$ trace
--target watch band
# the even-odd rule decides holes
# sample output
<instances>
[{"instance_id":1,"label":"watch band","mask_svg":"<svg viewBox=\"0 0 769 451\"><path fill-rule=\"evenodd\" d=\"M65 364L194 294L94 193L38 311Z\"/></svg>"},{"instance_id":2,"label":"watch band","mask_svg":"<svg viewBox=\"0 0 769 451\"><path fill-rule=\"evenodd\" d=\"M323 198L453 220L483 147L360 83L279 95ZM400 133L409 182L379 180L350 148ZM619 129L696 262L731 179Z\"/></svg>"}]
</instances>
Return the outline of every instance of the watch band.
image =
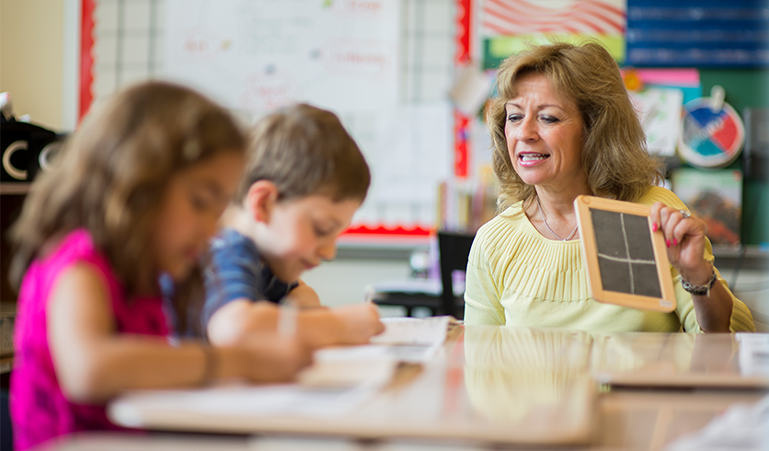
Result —
<instances>
[{"instance_id":1,"label":"watch band","mask_svg":"<svg viewBox=\"0 0 769 451\"><path fill-rule=\"evenodd\" d=\"M684 290L694 295L705 295L709 296L710 291L712 287L717 279L717 277L714 267L711 273L711 277L705 285L694 285L686 281L682 277L681 280L682 286Z\"/></svg>"}]
</instances>

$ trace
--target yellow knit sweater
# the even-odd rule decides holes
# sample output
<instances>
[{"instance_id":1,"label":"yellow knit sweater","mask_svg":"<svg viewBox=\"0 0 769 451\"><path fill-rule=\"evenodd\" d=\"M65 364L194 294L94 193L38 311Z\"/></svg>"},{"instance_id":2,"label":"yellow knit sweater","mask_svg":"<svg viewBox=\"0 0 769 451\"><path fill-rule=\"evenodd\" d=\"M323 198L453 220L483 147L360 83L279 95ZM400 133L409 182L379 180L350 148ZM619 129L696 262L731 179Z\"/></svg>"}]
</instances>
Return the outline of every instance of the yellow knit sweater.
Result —
<instances>
[{"instance_id":1,"label":"yellow knit sweater","mask_svg":"<svg viewBox=\"0 0 769 451\"><path fill-rule=\"evenodd\" d=\"M468 262L465 301L465 323L533 327L552 327L584 330L591 333L637 331L672 332L683 330L689 332L703 332L697 322L691 295L683 290L677 271L671 266L677 302L677 309L669 314L634 309L597 302L588 295L587 279L582 257L580 240L555 241L545 238L536 230L522 211L522 203L518 202L480 228L473 243ZM731 320L731 331L755 331L752 316L746 305L733 296L734 304ZM638 202L647 206L659 201L678 209L686 209L684 203L669 190L653 186ZM714 261L711 244L706 242L705 258ZM720 282L726 286L726 281L719 275Z\"/></svg>"}]
</instances>

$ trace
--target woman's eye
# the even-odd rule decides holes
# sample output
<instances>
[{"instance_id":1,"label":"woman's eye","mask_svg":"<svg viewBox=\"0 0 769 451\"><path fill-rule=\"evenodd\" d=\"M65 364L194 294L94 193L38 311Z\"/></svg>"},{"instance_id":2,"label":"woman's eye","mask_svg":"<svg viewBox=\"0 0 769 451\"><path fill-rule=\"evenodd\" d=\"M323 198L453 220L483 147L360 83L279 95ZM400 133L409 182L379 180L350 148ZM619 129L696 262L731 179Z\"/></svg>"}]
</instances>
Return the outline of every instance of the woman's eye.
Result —
<instances>
[{"instance_id":1,"label":"woman's eye","mask_svg":"<svg viewBox=\"0 0 769 451\"><path fill-rule=\"evenodd\" d=\"M511 114L510 114L507 116L507 120L510 122L518 122L523 119L523 115L515 113Z\"/></svg>"},{"instance_id":2,"label":"woman's eye","mask_svg":"<svg viewBox=\"0 0 769 451\"><path fill-rule=\"evenodd\" d=\"M559 122L559 119L555 117L551 116L541 116L541 118L540 118L543 122L547 124L551 124Z\"/></svg>"}]
</instances>

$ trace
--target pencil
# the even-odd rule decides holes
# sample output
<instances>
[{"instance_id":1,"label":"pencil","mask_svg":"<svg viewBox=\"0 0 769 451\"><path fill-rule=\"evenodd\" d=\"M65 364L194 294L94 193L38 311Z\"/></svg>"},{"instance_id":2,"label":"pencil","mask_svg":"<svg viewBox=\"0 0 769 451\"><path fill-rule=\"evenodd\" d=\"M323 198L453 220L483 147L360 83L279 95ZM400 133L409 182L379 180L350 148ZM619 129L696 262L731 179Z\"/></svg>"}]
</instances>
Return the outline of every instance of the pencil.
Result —
<instances>
[{"instance_id":1,"label":"pencil","mask_svg":"<svg viewBox=\"0 0 769 451\"><path fill-rule=\"evenodd\" d=\"M281 302L279 310L277 329L278 334L285 336L292 336L296 334L298 317L298 309L294 300L290 297L285 297Z\"/></svg>"}]
</instances>

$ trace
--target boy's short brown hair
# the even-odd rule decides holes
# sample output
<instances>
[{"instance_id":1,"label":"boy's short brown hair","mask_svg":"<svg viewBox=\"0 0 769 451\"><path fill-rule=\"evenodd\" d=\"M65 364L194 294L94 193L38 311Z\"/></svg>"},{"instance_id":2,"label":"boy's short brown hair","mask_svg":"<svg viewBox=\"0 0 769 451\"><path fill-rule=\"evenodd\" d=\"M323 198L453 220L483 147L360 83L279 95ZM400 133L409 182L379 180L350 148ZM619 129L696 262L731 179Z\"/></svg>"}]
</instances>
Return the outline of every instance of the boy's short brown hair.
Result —
<instances>
[{"instance_id":1,"label":"boy's short brown hair","mask_svg":"<svg viewBox=\"0 0 769 451\"><path fill-rule=\"evenodd\" d=\"M239 203L243 201L251 185L260 180L269 180L277 186L280 201L287 201L315 194L327 195L335 202L350 199L364 200L370 183L370 170L361 151L334 113L306 104L299 104L276 111L259 121L252 130L248 152L248 162L235 199Z\"/></svg>"}]
</instances>

